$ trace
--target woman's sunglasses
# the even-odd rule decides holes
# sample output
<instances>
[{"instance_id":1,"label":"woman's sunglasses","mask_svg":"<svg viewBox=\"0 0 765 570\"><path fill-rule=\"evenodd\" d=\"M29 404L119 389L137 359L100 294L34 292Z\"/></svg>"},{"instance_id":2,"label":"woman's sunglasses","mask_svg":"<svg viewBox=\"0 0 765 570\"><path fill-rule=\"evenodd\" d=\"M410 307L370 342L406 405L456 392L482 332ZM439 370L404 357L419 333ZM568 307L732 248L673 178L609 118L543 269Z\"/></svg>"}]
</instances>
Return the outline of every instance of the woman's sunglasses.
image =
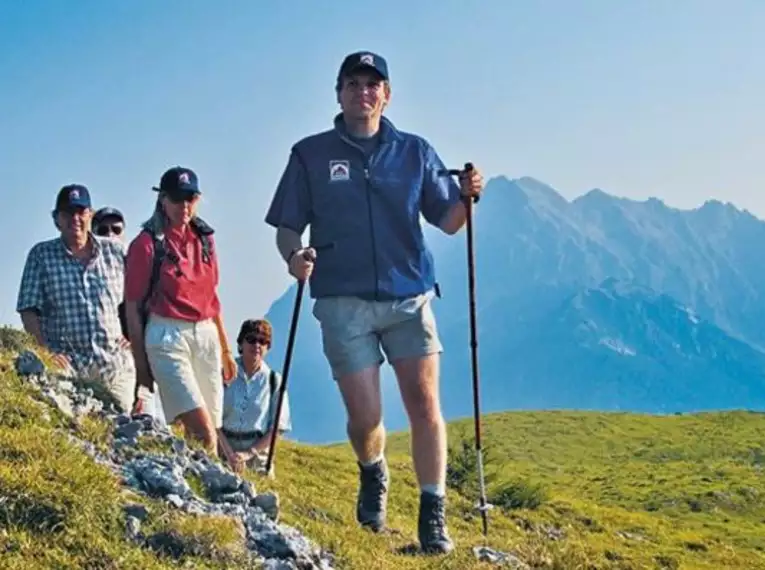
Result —
<instances>
[{"instance_id":1,"label":"woman's sunglasses","mask_svg":"<svg viewBox=\"0 0 765 570\"><path fill-rule=\"evenodd\" d=\"M98 226L95 231L96 235L101 236L105 236L112 235L119 236L124 232L124 227L120 224L104 224Z\"/></svg>"},{"instance_id":2,"label":"woman's sunglasses","mask_svg":"<svg viewBox=\"0 0 765 570\"><path fill-rule=\"evenodd\" d=\"M178 204L184 202L191 202L199 195L195 192L177 191L168 191L170 192L165 192L165 194L171 203Z\"/></svg>"},{"instance_id":3,"label":"woman's sunglasses","mask_svg":"<svg viewBox=\"0 0 765 570\"><path fill-rule=\"evenodd\" d=\"M244 341L249 344L254 344L269 345L270 343L268 339L263 336L255 334L249 334L244 336Z\"/></svg>"}]
</instances>

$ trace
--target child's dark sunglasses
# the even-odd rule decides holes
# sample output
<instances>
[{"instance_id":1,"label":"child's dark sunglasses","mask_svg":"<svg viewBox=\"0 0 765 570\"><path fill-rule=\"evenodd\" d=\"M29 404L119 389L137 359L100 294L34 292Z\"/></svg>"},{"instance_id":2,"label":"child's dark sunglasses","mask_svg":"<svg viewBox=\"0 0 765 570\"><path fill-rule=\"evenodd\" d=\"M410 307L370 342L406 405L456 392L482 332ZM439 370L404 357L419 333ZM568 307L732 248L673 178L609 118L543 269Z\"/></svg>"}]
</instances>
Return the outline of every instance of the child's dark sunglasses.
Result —
<instances>
[{"instance_id":1,"label":"child's dark sunglasses","mask_svg":"<svg viewBox=\"0 0 765 570\"><path fill-rule=\"evenodd\" d=\"M96 235L100 236L104 236L113 235L118 236L122 234L125 228L120 224L104 224L98 226L95 231Z\"/></svg>"}]
</instances>

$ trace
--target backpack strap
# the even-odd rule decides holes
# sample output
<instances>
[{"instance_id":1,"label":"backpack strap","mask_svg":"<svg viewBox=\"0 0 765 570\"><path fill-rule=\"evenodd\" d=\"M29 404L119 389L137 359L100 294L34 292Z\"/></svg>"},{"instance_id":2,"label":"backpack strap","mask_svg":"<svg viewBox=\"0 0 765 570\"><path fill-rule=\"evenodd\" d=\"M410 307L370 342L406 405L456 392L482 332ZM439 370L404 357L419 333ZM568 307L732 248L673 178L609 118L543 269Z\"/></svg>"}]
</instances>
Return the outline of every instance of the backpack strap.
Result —
<instances>
[{"instance_id":1,"label":"backpack strap","mask_svg":"<svg viewBox=\"0 0 765 570\"><path fill-rule=\"evenodd\" d=\"M147 303L153 293L156 286L159 280L160 271L162 263L167 253L165 248L164 235L157 235L152 233L153 245L153 252L152 269L148 288L144 303Z\"/></svg>"},{"instance_id":2,"label":"backpack strap","mask_svg":"<svg viewBox=\"0 0 765 570\"><path fill-rule=\"evenodd\" d=\"M202 256L205 263L211 263L211 252L212 248L210 240L210 237L215 231L209 224L199 217L195 217L190 224L193 230L200 238L202 245Z\"/></svg>"},{"instance_id":3,"label":"backpack strap","mask_svg":"<svg viewBox=\"0 0 765 570\"><path fill-rule=\"evenodd\" d=\"M276 389L277 385L277 381L276 374L275 370L271 369L269 375L270 396L269 407L272 403L272 402Z\"/></svg>"},{"instance_id":4,"label":"backpack strap","mask_svg":"<svg viewBox=\"0 0 765 570\"><path fill-rule=\"evenodd\" d=\"M161 266L167 252L165 247L164 238L164 234L158 234L147 228L143 229L151 236L153 244L152 266L149 278L149 282L146 294L142 302L142 310L144 310L150 299L159 280Z\"/></svg>"},{"instance_id":5,"label":"backpack strap","mask_svg":"<svg viewBox=\"0 0 765 570\"><path fill-rule=\"evenodd\" d=\"M269 376L270 393L269 406L269 412L274 415L276 412L274 396L276 392L277 384L277 374L275 370L271 369Z\"/></svg>"}]
</instances>

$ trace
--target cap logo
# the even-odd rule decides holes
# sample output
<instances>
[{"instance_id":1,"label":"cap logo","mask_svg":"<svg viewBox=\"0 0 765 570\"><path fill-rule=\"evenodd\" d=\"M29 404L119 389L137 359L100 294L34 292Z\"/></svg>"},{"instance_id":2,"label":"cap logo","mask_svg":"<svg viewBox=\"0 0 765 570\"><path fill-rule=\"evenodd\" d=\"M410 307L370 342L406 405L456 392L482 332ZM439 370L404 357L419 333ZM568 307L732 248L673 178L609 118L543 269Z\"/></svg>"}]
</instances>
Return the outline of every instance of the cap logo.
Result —
<instances>
[{"instance_id":1,"label":"cap logo","mask_svg":"<svg viewBox=\"0 0 765 570\"><path fill-rule=\"evenodd\" d=\"M178 182L184 184L189 184L190 182L189 176L188 173L184 172L178 175Z\"/></svg>"},{"instance_id":2,"label":"cap logo","mask_svg":"<svg viewBox=\"0 0 765 570\"><path fill-rule=\"evenodd\" d=\"M69 196L70 200L74 200L79 199L80 195L79 190L75 189L74 189L70 191Z\"/></svg>"},{"instance_id":3,"label":"cap logo","mask_svg":"<svg viewBox=\"0 0 765 570\"><path fill-rule=\"evenodd\" d=\"M370 54L365 54L360 56L360 63L372 66L374 66L374 56Z\"/></svg>"},{"instance_id":4,"label":"cap logo","mask_svg":"<svg viewBox=\"0 0 765 570\"><path fill-rule=\"evenodd\" d=\"M329 160L330 182L341 181L346 181L350 179L350 166L349 161L345 160Z\"/></svg>"}]
</instances>

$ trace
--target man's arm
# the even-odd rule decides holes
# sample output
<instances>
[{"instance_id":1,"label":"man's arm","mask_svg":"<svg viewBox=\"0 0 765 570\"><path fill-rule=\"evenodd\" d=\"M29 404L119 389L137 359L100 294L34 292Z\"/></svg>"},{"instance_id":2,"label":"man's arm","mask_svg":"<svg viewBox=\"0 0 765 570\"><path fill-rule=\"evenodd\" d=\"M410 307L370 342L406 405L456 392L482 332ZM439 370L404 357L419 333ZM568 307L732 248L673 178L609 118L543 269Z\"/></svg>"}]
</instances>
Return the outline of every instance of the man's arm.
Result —
<instances>
[{"instance_id":1,"label":"man's arm","mask_svg":"<svg viewBox=\"0 0 765 570\"><path fill-rule=\"evenodd\" d=\"M42 334L40 323L40 315L44 303L42 266L39 260L38 247L33 247L27 256L23 270L18 293L16 309L20 316L24 329L42 346L47 346Z\"/></svg>"},{"instance_id":2,"label":"man's arm","mask_svg":"<svg viewBox=\"0 0 765 570\"><path fill-rule=\"evenodd\" d=\"M421 203L421 211L427 222L450 235L454 234L460 230L466 221L466 209L461 200L460 188L452 176L444 175L446 167L436 152L430 144L424 142L424 158L425 164Z\"/></svg>"},{"instance_id":3,"label":"man's arm","mask_svg":"<svg viewBox=\"0 0 765 570\"><path fill-rule=\"evenodd\" d=\"M45 340L42 335L39 316L35 310L21 310L20 316L24 330L32 336L33 336L39 345L46 346Z\"/></svg>"},{"instance_id":4,"label":"man's arm","mask_svg":"<svg viewBox=\"0 0 765 570\"><path fill-rule=\"evenodd\" d=\"M277 247L281 256L285 262L288 262L293 251L303 249L302 238L296 231L284 226L278 226L276 236Z\"/></svg>"},{"instance_id":5,"label":"man's arm","mask_svg":"<svg viewBox=\"0 0 765 570\"><path fill-rule=\"evenodd\" d=\"M293 147L288 162L280 179L265 219L266 223L278 229L276 243L280 254L286 263L294 249L302 249L302 235L311 220L312 212L308 178L305 165L297 150Z\"/></svg>"},{"instance_id":6,"label":"man's arm","mask_svg":"<svg viewBox=\"0 0 765 570\"><path fill-rule=\"evenodd\" d=\"M467 209L464 202L460 201L452 205L451 207L442 218L438 226L442 231L449 235L454 235L464 226L467 220Z\"/></svg>"}]
</instances>

